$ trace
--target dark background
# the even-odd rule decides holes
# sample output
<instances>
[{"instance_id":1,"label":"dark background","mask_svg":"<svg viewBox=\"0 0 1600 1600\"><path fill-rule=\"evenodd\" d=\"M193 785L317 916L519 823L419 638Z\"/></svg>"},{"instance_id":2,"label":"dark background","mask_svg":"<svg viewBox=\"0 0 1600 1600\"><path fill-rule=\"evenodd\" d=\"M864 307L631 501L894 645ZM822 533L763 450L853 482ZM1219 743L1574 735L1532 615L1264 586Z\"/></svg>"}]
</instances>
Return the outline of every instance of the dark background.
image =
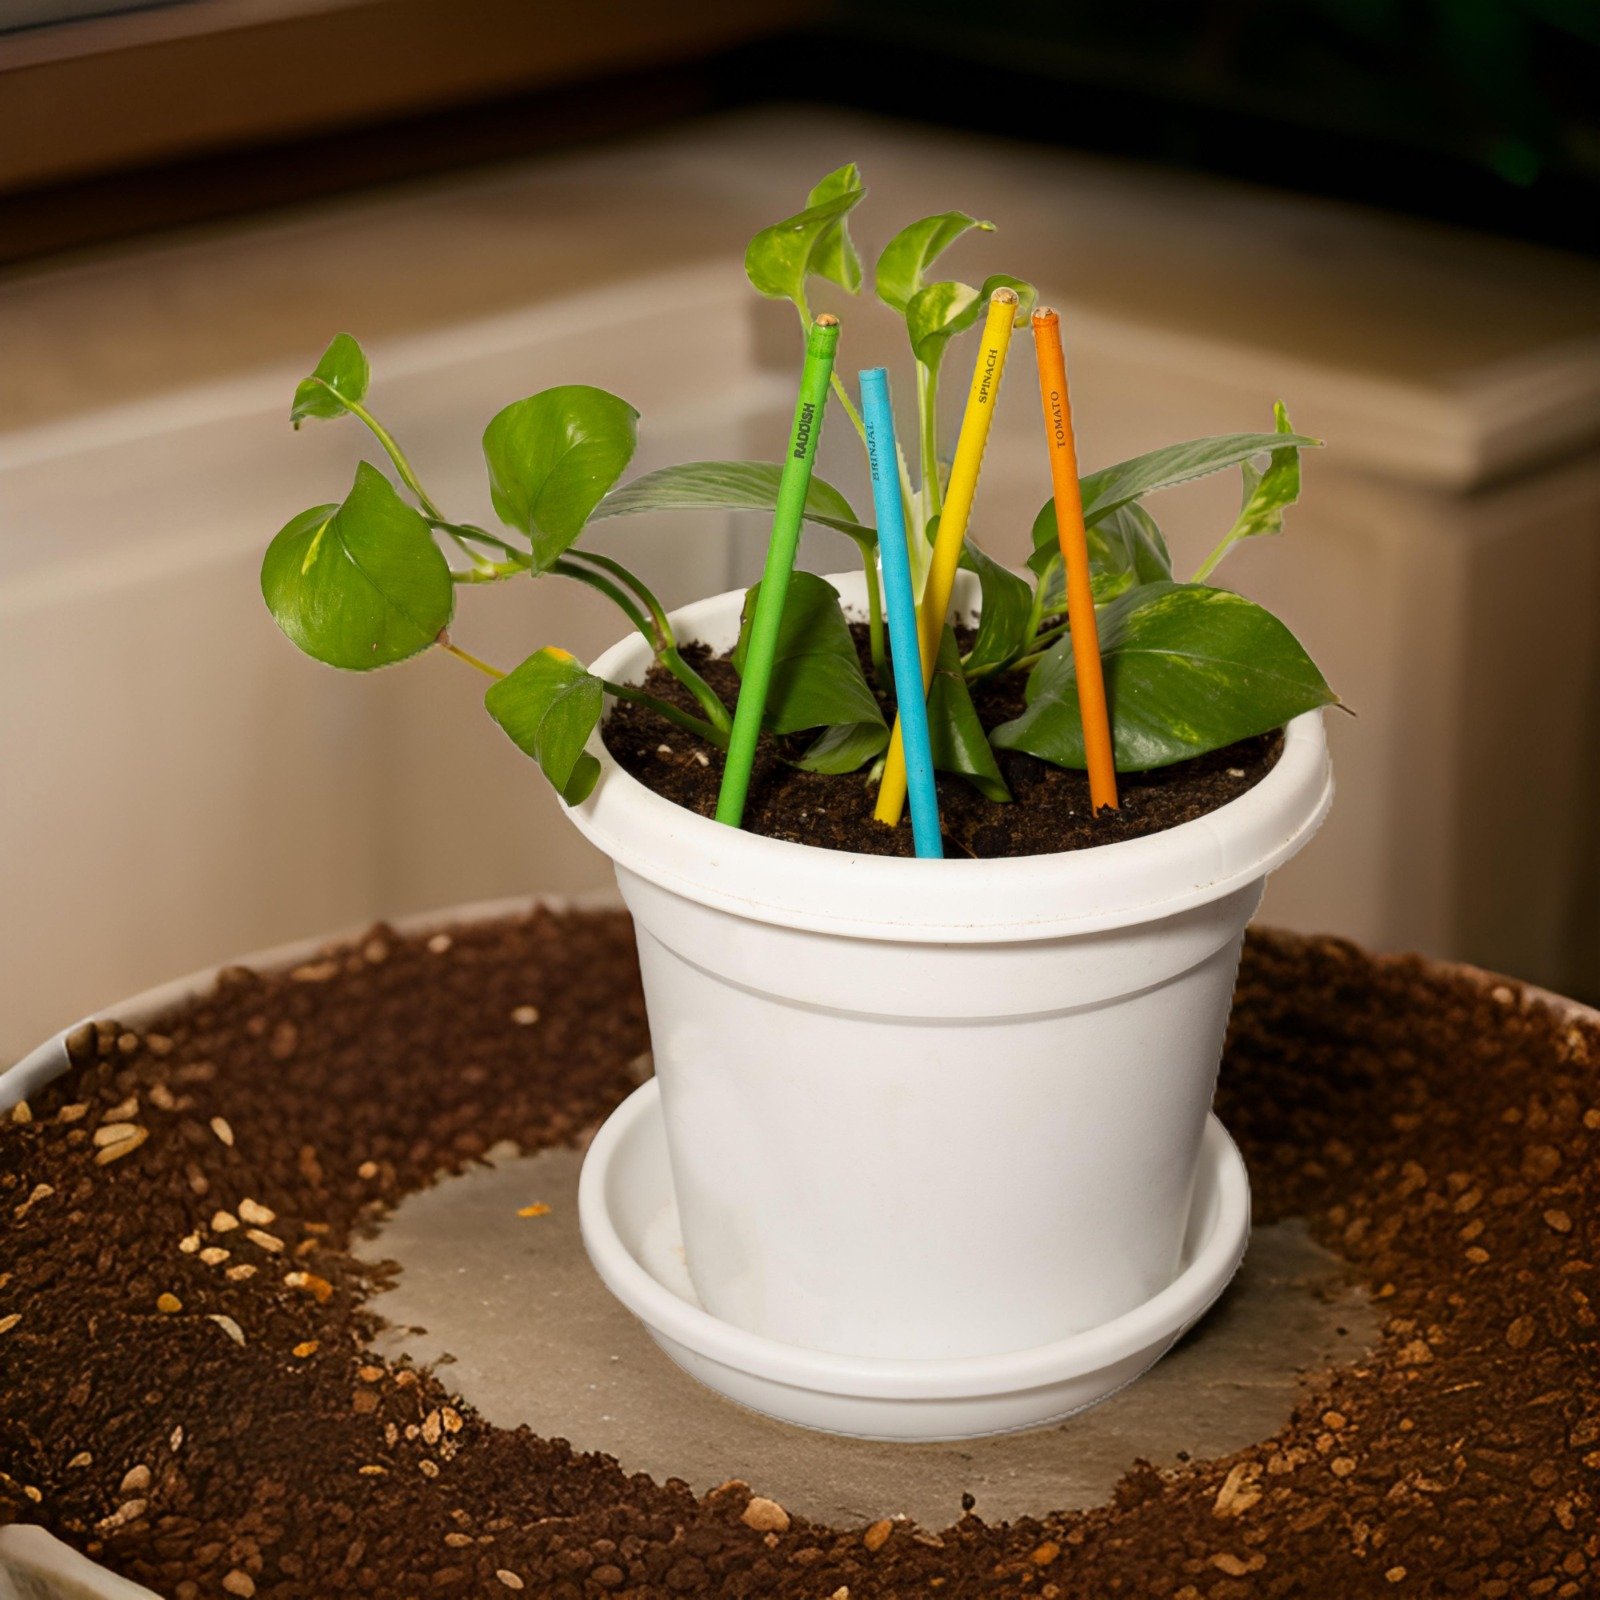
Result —
<instances>
[{"instance_id":1,"label":"dark background","mask_svg":"<svg viewBox=\"0 0 1600 1600\"><path fill-rule=\"evenodd\" d=\"M847 0L811 8L778 0L670 6L653 17L637 6L554 7L497 0L185 0L163 6L114 5L87 17L85 0L26 0L1 7L0 259L21 260L146 231L628 132L697 113L774 100L846 105L1343 198L1567 249L1594 252L1600 211L1600 6L1589 0L1157 0L1090 7L1017 0L1003 9L947 0Z\"/></svg>"}]
</instances>

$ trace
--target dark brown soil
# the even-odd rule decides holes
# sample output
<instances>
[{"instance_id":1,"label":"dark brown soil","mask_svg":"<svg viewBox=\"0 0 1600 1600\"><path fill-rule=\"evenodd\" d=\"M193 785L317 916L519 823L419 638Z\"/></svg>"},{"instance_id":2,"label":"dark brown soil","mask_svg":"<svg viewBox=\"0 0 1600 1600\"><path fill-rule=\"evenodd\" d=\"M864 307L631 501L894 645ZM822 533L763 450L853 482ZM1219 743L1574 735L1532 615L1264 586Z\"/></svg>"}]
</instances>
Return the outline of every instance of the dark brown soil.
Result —
<instances>
[{"instance_id":1,"label":"dark brown soil","mask_svg":"<svg viewBox=\"0 0 1600 1600\"><path fill-rule=\"evenodd\" d=\"M1217 809L1254 786L1275 764L1283 742L1275 731L1173 766L1148 772L1119 774L1119 809L1092 813L1086 776L1017 752L1000 752L998 762L1015 802L996 804L959 776L939 775L937 783L946 855L985 858L1047 854L1118 842L1171 828ZM808 734L779 740L764 735L758 748L743 827L757 834L835 850L902 856L914 855L909 816L891 830L873 818L876 788L864 772L836 777L804 772L789 765L816 737ZM722 753L642 707L620 702L604 726L606 747L624 769L659 794L707 817L714 813L723 770ZM1022 712L1024 676L1011 673L983 681L974 689L974 707L987 730ZM683 651L731 707L737 700L739 680L727 658L712 658L702 645ZM698 710L688 693L663 667L655 666L645 681L650 692L691 712ZM868 661L866 627L853 629L865 669ZM888 721L894 718L893 696L879 693Z\"/></svg>"},{"instance_id":2,"label":"dark brown soil","mask_svg":"<svg viewBox=\"0 0 1600 1600\"><path fill-rule=\"evenodd\" d=\"M1159 1597L1163 1600L1461 1595L1493 1600L1593 1595L1600 1563L1600 1370L1595 1299L1600 1240L1600 1032L1505 984L1406 960L1377 962L1338 942L1255 935L1245 955L1218 1106L1248 1158L1259 1220L1299 1214L1369 1288L1388 1316L1373 1356L1313 1377L1281 1432L1227 1458L1142 1464L1101 1509L994 1527L975 1511L947 1530L827 1528L795 1519L767 1532L737 1482L703 1499L522 1431L493 1429L449 1393L449 1368L423 1373L367 1354L372 1276L346 1246L402 1195L509 1138L528 1150L571 1139L621 1099L645 1033L628 926L620 915L537 915L412 939L382 929L287 974L233 973L216 994L138 1034L108 1023L74 1038L74 1066L0 1133L0 1518L32 1520L164 1596L406 1600L431 1595L825 1597Z\"/></svg>"}]
</instances>

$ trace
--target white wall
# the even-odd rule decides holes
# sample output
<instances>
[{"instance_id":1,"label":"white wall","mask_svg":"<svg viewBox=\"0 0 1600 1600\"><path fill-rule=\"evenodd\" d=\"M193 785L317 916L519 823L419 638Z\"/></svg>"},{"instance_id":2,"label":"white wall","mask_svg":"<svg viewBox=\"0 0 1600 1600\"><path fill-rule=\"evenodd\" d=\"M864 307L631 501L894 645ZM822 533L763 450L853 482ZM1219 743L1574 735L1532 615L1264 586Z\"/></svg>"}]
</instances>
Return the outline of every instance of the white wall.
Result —
<instances>
[{"instance_id":1,"label":"white wall","mask_svg":"<svg viewBox=\"0 0 1600 1600\"><path fill-rule=\"evenodd\" d=\"M955 204L999 220L1000 235L959 245L947 270L976 280L993 267L1032 276L1065 313L1083 461L1092 468L1177 438L1263 425L1274 397L1329 448L1306 461L1306 495L1284 539L1241 551L1224 576L1282 613L1359 716L1329 718L1340 794L1323 836L1273 883L1265 915L1290 925L1489 963L1560 987L1600 990L1600 868L1592 796L1600 775L1600 276L1564 258L1269 193L859 118L780 110L715 121L641 141L116 251L9 281L0 292L0 520L0 1058L123 994L247 949L433 905L605 883L606 868L562 822L541 778L486 720L472 674L434 656L367 678L334 674L297 655L260 605L255 573L271 533L303 506L340 497L369 441L354 421L287 429L287 399L324 338L341 325L369 332L376 402L439 499L466 518L489 518L478 436L499 405L554 382L591 381L624 393L644 414L638 471L678 459L779 454L799 337L790 308L756 301L740 270L743 242L839 160L859 159L870 187L857 232L868 264L895 226ZM674 603L757 575L765 530L758 519L674 517L608 525L603 536ZM551 579L464 593L456 637L505 665L550 641L590 656L620 631L601 600ZM979 492L975 529L995 555L1018 559L1047 482L1034 431L1030 354L1020 340ZM1217 478L1153 506L1188 571L1232 517L1237 484ZM892 317L823 292L847 317L849 365L906 364ZM822 472L868 506L854 440L837 414L824 435ZM852 564L847 543L810 533L803 559L823 571ZM957 349L945 388L951 427L965 386Z\"/></svg>"},{"instance_id":2,"label":"white wall","mask_svg":"<svg viewBox=\"0 0 1600 1600\"><path fill-rule=\"evenodd\" d=\"M10 1056L77 1015L183 971L311 932L467 899L604 885L610 869L567 828L538 772L487 720L478 677L439 655L367 676L334 673L304 658L277 632L260 599L257 575L266 541L298 508L344 494L356 459L379 452L351 420L288 430L286 402L300 371L291 368L7 437L0 459L0 500L7 530L0 596L0 826L4 892L0 929L0 1056ZM440 502L466 520L492 521L478 442L484 422L506 401L575 375L623 391L650 418L635 467L754 448L744 420L771 407L771 382L751 360L748 319L727 313L744 286L737 261L638 282L626 314L572 297L514 316L372 348L376 404ZM453 635L467 647L508 667L548 642L592 656L626 625L588 590L552 578L464 590ZM627 558L670 605L729 586L730 518L669 516L611 528L595 545Z\"/></svg>"}]
</instances>

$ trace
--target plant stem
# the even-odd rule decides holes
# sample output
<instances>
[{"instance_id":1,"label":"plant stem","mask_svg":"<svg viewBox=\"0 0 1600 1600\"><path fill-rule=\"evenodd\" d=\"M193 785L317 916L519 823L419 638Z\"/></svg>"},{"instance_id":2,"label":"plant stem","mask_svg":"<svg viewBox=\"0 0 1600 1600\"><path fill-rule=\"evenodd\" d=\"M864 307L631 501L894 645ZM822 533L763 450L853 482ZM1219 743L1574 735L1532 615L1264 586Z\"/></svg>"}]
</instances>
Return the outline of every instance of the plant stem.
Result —
<instances>
[{"instance_id":1,"label":"plant stem","mask_svg":"<svg viewBox=\"0 0 1600 1600\"><path fill-rule=\"evenodd\" d=\"M659 653L662 644L651 623L640 610L633 600L601 573L576 564L568 556L562 556L547 570L583 583L612 600L651 646L653 653Z\"/></svg>"},{"instance_id":2,"label":"plant stem","mask_svg":"<svg viewBox=\"0 0 1600 1600\"><path fill-rule=\"evenodd\" d=\"M654 711L675 726L702 739L720 749L727 748L727 733L642 690L600 678L603 689L618 699L638 704ZM503 679L506 674L457 646L442 634L437 643L439 648L484 675L496 681Z\"/></svg>"},{"instance_id":3,"label":"plant stem","mask_svg":"<svg viewBox=\"0 0 1600 1600\"><path fill-rule=\"evenodd\" d=\"M428 517L443 523L445 519L419 482L408 460L396 441L359 402L340 396L341 402L349 412L363 422L373 434L390 458L403 483L409 488Z\"/></svg>"},{"instance_id":4,"label":"plant stem","mask_svg":"<svg viewBox=\"0 0 1600 1600\"><path fill-rule=\"evenodd\" d=\"M860 547L862 558L868 608L869 652L874 675L881 687L890 687L885 641L885 628L882 595L876 559L872 548L864 543Z\"/></svg>"},{"instance_id":5,"label":"plant stem","mask_svg":"<svg viewBox=\"0 0 1600 1600\"><path fill-rule=\"evenodd\" d=\"M1025 639L1032 640L1040 630L1045 610L1046 582L1042 576L1035 584L1031 601L1029 618L1024 635Z\"/></svg>"},{"instance_id":6,"label":"plant stem","mask_svg":"<svg viewBox=\"0 0 1600 1600\"><path fill-rule=\"evenodd\" d=\"M725 734L732 729L732 716L713 688L689 662L682 657L675 645L670 645L658 654L658 658L689 691L717 729Z\"/></svg>"},{"instance_id":7,"label":"plant stem","mask_svg":"<svg viewBox=\"0 0 1600 1600\"><path fill-rule=\"evenodd\" d=\"M1019 657L1004 666L994 670L1017 671L1031 670L1048 653L1051 648L1070 632L1069 627L1063 626L1053 630L1047 630L1032 640L1029 653Z\"/></svg>"},{"instance_id":8,"label":"plant stem","mask_svg":"<svg viewBox=\"0 0 1600 1600\"><path fill-rule=\"evenodd\" d=\"M631 702L651 709L671 724L706 741L717 748L726 750L728 743L728 733L643 690L601 679L604 689L618 699Z\"/></svg>"},{"instance_id":9,"label":"plant stem","mask_svg":"<svg viewBox=\"0 0 1600 1600\"><path fill-rule=\"evenodd\" d=\"M909 470L903 448L898 438L895 442L896 462L903 516L908 545L913 545L918 535L915 497L911 487ZM913 560L911 569L914 577L918 569ZM908 557L914 552L908 548Z\"/></svg>"},{"instance_id":10,"label":"plant stem","mask_svg":"<svg viewBox=\"0 0 1600 1600\"><path fill-rule=\"evenodd\" d=\"M472 569L462 572L452 571L452 581L458 583L484 583L497 581L516 576L532 567L532 555L518 549L506 541L472 525L454 524L429 517L429 527L446 533L455 543L458 549L473 562ZM509 559L501 561L489 561L473 546L477 542L504 552Z\"/></svg>"},{"instance_id":11,"label":"plant stem","mask_svg":"<svg viewBox=\"0 0 1600 1600\"><path fill-rule=\"evenodd\" d=\"M646 585L619 562L596 553L571 550L551 569L586 582L615 601L649 642L654 655L693 696L715 728L725 732L732 727L731 715L713 688L678 651L673 630L663 607ZM601 573L609 573L628 585L650 614L650 625L615 585ZM581 565L588 562L600 572Z\"/></svg>"},{"instance_id":12,"label":"plant stem","mask_svg":"<svg viewBox=\"0 0 1600 1600\"><path fill-rule=\"evenodd\" d=\"M1230 530L1202 563L1190 580L1191 583L1204 583L1211 573L1217 567L1236 541L1237 528Z\"/></svg>"},{"instance_id":13,"label":"plant stem","mask_svg":"<svg viewBox=\"0 0 1600 1600\"><path fill-rule=\"evenodd\" d=\"M940 514L942 507L942 496L937 453L937 421L938 369L917 362L918 381L917 392L921 445L921 463L923 507L925 522Z\"/></svg>"},{"instance_id":14,"label":"plant stem","mask_svg":"<svg viewBox=\"0 0 1600 1600\"><path fill-rule=\"evenodd\" d=\"M472 569L451 572L452 583L479 584L498 581L517 576L528 569L528 563L515 561L496 563L476 559Z\"/></svg>"},{"instance_id":15,"label":"plant stem","mask_svg":"<svg viewBox=\"0 0 1600 1600\"><path fill-rule=\"evenodd\" d=\"M506 674L490 665L450 642L446 636L441 635L437 642L439 648L483 674L496 681L503 679Z\"/></svg>"},{"instance_id":16,"label":"plant stem","mask_svg":"<svg viewBox=\"0 0 1600 1600\"><path fill-rule=\"evenodd\" d=\"M615 559L596 553L572 548L565 553L563 560L582 562L609 574L629 588L650 614L658 643L664 647L673 645L675 641L673 629L662 605L650 589L637 576Z\"/></svg>"},{"instance_id":17,"label":"plant stem","mask_svg":"<svg viewBox=\"0 0 1600 1600\"><path fill-rule=\"evenodd\" d=\"M855 429L864 447L866 443L866 437L864 421L850 399L838 375L834 373L831 377L831 386Z\"/></svg>"},{"instance_id":18,"label":"plant stem","mask_svg":"<svg viewBox=\"0 0 1600 1600\"><path fill-rule=\"evenodd\" d=\"M531 555L502 538L474 525L453 523L431 514L427 519L431 528L448 534L460 544L466 542L483 544L500 550L510 556L520 560L525 568L531 566Z\"/></svg>"}]
</instances>

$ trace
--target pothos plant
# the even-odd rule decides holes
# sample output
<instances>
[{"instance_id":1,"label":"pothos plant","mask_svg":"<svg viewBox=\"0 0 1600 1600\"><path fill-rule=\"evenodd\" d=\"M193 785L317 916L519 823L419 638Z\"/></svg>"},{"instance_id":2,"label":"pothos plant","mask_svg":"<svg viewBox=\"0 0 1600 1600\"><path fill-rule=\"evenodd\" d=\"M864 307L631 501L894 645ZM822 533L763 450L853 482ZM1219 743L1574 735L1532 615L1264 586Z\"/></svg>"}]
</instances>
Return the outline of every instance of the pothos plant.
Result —
<instances>
[{"instance_id":1,"label":"pothos plant","mask_svg":"<svg viewBox=\"0 0 1600 1600\"><path fill-rule=\"evenodd\" d=\"M356 340L340 333L293 395L291 422L352 416L366 426L389 459L400 486L363 461L344 500L296 515L273 539L262 564L262 592L279 627L307 654L334 667L368 671L438 648L490 677L486 709L570 804L584 799L600 767L585 748L609 695L644 706L713 747L726 748L731 710L682 652L669 617L646 583L617 560L579 544L586 532L609 519L662 510L773 510L781 466L763 461L701 461L663 468L618 485L635 451L639 413L620 397L587 385L556 386L509 405L490 420L482 441L497 529L449 517L426 491L400 445L367 407L369 364ZM1132 771L1167 765L1270 729L1335 697L1291 632L1263 608L1208 579L1238 543L1281 530L1285 508L1299 496L1301 449L1318 442L1294 433L1280 404L1273 429L1177 443L1087 475L1081 484L1118 768ZM1085 764L1053 501L1034 520L1028 578L1002 567L969 538L962 561L981 586L981 618L965 650L946 626L928 703L935 763L998 802L1011 799L994 752L1017 749L1067 768ZM875 297L904 321L914 367L917 427L913 462L902 448L898 468L916 582L922 582L941 510L945 471L937 430L940 375L950 344L977 321L998 286L1016 290L1020 325L1035 303L1032 285L1000 273L978 285L929 278L936 260L965 234L993 232L993 224L954 210L913 221L886 245L872 273ZM807 770L847 774L877 762L890 733L833 588L817 575L797 571L787 601L765 724L774 735L814 734L794 762ZM583 584L613 602L697 709L595 675L565 649L546 645L507 673L478 659L451 639L457 591L466 586L552 577ZM759 232L746 249L745 270L757 292L794 305L802 333L812 320L808 289L818 278L857 296L865 277L847 223L866 190L853 163L823 178L801 211ZM1243 478L1240 512L1191 580L1180 582L1146 497L1200 476L1237 466ZM889 689L875 535L837 488L813 479L806 520L853 540L864 567L871 676ZM1027 674L1022 715L986 733L973 706L972 686L1003 672ZM836 400L866 447L862 421L837 375Z\"/></svg>"}]
</instances>

